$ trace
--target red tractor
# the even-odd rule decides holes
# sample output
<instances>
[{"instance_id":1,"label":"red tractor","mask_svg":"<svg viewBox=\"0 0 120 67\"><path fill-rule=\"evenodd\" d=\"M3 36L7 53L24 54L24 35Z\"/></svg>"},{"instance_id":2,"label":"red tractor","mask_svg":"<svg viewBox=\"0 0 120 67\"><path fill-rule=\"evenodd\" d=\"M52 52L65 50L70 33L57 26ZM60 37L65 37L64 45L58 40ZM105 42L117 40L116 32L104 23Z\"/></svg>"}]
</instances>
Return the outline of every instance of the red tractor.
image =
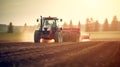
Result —
<instances>
[{"instance_id":1,"label":"red tractor","mask_svg":"<svg viewBox=\"0 0 120 67\"><path fill-rule=\"evenodd\" d=\"M56 17L49 17L51 16L47 17L42 17L41 15L40 22L40 26L39 30L35 30L34 37L34 41L35 43L39 43L40 41L40 39L54 39L56 43L57 42L62 42L62 35L61 30L63 30L59 27L58 27L57 23L59 19ZM39 22L39 19L37 19L37 22ZM59 20L62 21L62 19Z\"/></svg>"},{"instance_id":2,"label":"red tractor","mask_svg":"<svg viewBox=\"0 0 120 67\"><path fill-rule=\"evenodd\" d=\"M64 41L65 42L74 42L79 41L80 33L80 28L76 26L74 27L66 27L60 28L57 23L59 22L59 20L57 17L42 17L41 15L40 21L41 19L40 23L40 27L39 30L35 30L34 37L34 41L35 43L39 43L40 41L40 39L50 39L48 40L53 39L56 41L54 42L59 42L60 43ZM39 19L37 19L37 22L39 22ZM60 19L61 22L63 20L61 19Z\"/></svg>"}]
</instances>

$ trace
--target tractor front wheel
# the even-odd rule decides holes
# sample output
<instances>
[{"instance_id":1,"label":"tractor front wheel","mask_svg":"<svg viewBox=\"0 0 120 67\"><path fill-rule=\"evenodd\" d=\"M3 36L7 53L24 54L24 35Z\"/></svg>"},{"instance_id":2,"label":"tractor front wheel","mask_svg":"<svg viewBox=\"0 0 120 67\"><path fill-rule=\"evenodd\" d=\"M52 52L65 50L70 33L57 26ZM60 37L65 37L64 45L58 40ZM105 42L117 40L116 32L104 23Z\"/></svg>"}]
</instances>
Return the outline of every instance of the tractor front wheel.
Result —
<instances>
[{"instance_id":1,"label":"tractor front wheel","mask_svg":"<svg viewBox=\"0 0 120 67\"><path fill-rule=\"evenodd\" d=\"M39 30L35 30L34 37L34 43L40 43L40 34Z\"/></svg>"}]
</instances>

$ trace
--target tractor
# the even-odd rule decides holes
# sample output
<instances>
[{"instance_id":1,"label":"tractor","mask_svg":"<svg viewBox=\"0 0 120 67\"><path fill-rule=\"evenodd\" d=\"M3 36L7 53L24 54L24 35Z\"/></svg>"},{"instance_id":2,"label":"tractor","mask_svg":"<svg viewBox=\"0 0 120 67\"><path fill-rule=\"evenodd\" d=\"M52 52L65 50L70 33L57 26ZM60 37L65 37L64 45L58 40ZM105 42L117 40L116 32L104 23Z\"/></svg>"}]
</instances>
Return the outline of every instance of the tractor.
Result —
<instances>
[{"instance_id":1,"label":"tractor","mask_svg":"<svg viewBox=\"0 0 120 67\"><path fill-rule=\"evenodd\" d=\"M47 17L42 17L41 15L40 19L37 19L37 22L40 22L40 26L38 30L35 30L34 35L34 42L36 43L40 43L40 40L43 39L48 39L46 40L54 39L54 41L59 43L66 42L78 42L80 39L80 27L76 26L72 27L59 27L58 23L60 22L58 21L62 22L62 19L58 19L57 17L49 17L51 16Z\"/></svg>"},{"instance_id":2,"label":"tractor","mask_svg":"<svg viewBox=\"0 0 120 67\"><path fill-rule=\"evenodd\" d=\"M62 29L62 28L57 25L59 24L57 24L59 21L59 19L56 17L49 17L51 16L47 17L44 17L40 16L40 19L37 19L37 22L40 22L40 26L38 30L35 30L34 35L34 42L36 43L40 43L40 40L43 39L48 39L46 40L54 39L55 42L57 42L61 43L63 39L62 38L62 31L61 33ZM61 20L60 18L60 22L62 22L62 19Z\"/></svg>"}]
</instances>

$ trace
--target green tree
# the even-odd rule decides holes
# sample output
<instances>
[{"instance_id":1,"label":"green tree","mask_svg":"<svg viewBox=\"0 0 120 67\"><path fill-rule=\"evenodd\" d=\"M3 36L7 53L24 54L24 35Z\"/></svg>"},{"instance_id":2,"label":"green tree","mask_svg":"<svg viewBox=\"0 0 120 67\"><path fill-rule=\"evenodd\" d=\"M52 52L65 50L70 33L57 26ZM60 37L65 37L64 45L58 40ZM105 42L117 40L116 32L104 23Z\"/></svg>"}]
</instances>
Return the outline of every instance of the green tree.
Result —
<instances>
[{"instance_id":1,"label":"green tree","mask_svg":"<svg viewBox=\"0 0 120 67\"><path fill-rule=\"evenodd\" d=\"M109 31L109 28L108 19L106 18L103 25L103 31Z\"/></svg>"},{"instance_id":2,"label":"green tree","mask_svg":"<svg viewBox=\"0 0 120 67\"><path fill-rule=\"evenodd\" d=\"M110 30L113 31L118 31L118 21L117 16L114 16L112 22L111 23Z\"/></svg>"},{"instance_id":3,"label":"green tree","mask_svg":"<svg viewBox=\"0 0 120 67\"><path fill-rule=\"evenodd\" d=\"M8 26L8 31L6 32L10 33L13 33L13 26L11 21Z\"/></svg>"}]
</instances>

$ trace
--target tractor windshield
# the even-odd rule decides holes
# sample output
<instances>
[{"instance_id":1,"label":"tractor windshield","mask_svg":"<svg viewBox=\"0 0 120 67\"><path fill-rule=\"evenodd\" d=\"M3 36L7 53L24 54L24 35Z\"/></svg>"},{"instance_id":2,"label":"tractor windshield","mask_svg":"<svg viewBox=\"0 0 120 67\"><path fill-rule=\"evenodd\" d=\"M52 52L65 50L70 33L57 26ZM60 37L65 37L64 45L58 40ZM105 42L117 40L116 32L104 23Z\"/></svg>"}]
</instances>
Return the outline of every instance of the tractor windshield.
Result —
<instances>
[{"instance_id":1,"label":"tractor windshield","mask_svg":"<svg viewBox=\"0 0 120 67\"><path fill-rule=\"evenodd\" d=\"M49 25L55 27L56 25L56 21L54 20L45 20L44 22L44 26Z\"/></svg>"}]
</instances>

